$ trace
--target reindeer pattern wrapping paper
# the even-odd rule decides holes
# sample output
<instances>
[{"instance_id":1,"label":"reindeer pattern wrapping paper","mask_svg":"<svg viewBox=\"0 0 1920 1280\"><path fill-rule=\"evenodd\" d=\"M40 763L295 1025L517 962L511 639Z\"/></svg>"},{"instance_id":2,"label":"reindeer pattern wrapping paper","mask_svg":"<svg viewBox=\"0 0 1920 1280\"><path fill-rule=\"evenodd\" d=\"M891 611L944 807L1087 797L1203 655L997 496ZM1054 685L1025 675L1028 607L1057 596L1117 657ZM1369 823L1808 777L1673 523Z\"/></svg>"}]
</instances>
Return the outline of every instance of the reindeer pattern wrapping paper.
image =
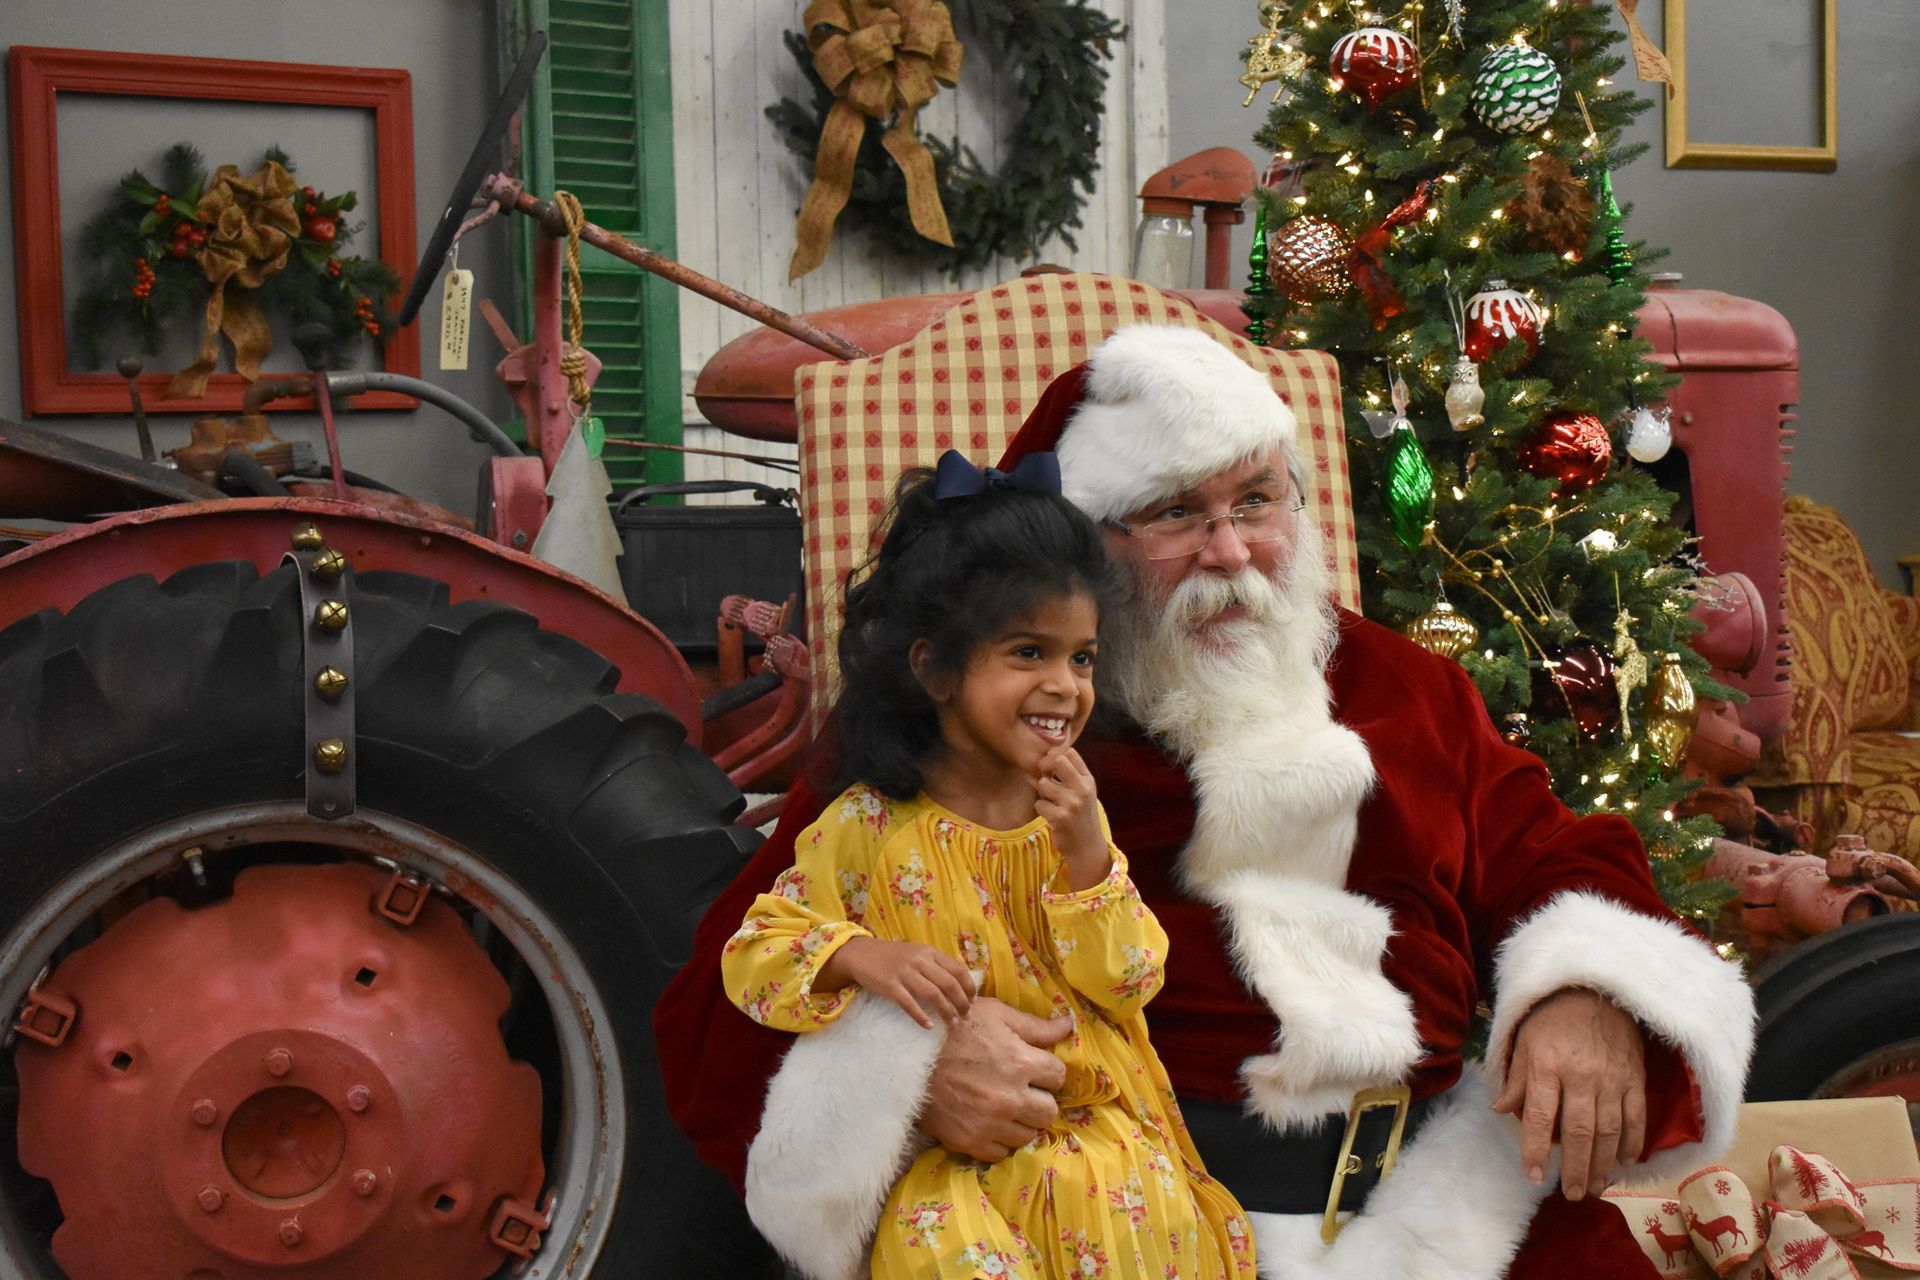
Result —
<instances>
[{"instance_id":1,"label":"reindeer pattern wrapping paper","mask_svg":"<svg viewBox=\"0 0 1920 1280\"><path fill-rule=\"evenodd\" d=\"M1723 1162L1692 1173L1675 1184L1616 1188L1606 1196L1626 1217L1648 1257L1666 1280L1878 1280L1920 1274L1920 1165L1903 1101L1897 1097L1749 1104L1741 1109L1739 1134Z\"/></svg>"}]
</instances>

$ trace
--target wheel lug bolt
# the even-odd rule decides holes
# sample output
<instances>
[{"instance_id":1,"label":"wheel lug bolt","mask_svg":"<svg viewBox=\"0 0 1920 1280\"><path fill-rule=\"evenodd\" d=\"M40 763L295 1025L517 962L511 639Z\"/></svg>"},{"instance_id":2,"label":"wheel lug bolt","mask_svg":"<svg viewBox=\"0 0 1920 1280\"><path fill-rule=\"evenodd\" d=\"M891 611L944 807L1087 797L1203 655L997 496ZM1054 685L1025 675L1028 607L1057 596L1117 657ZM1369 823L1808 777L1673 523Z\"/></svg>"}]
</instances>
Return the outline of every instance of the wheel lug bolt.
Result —
<instances>
[{"instance_id":1,"label":"wheel lug bolt","mask_svg":"<svg viewBox=\"0 0 1920 1280\"><path fill-rule=\"evenodd\" d=\"M293 1066L293 1055L285 1048L275 1048L266 1055L265 1064L267 1070L272 1076L282 1077L288 1074Z\"/></svg>"},{"instance_id":2,"label":"wheel lug bolt","mask_svg":"<svg viewBox=\"0 0 1920 1280\"><path fill-rule=\"evenodd\" d=\"M192 1121L197 1125L204 1128L212 1126L218 1118L218 1106L210 1099L200 1099L193 1104L190 1113Z\"/></svg>"},{"instance_id":3,"label":"wheel lug bolt","mask_svg":"<svg viewBox=\"0 0 1920 1280\"><path fill-rule=\"evenodd\" d=\"M282 1244L290 1248L299 1245L303 1237L303 1231L297 1218L289 1218L280 1223L277 1231L278 1237Z\"/></svg>"},{"instance_id":4,"label":"wheel lug bolt","mask_svg":"<svg viewBox=\"0 0 1920 1280\"><path fill-rule=\"evenodd\" d=\"M224 1202L224 1196L220 1189L211 1185L202 1188L197 1195L197 1202L203 1211L209 1214L219 1212Z\"/></svg>"},{"instance_id":5,"label":"wheel lug bolt","mask_svg":"<svg viewBox=\"0 0 1920 1280\"><path fill-rule=\"evenodd\" d=\"M378 1182L377 1175L370 1169L361 1169L354 1173L351 1180L351 1184L354 1191L359 1197L366 1198L372 1196L377 1188Z\"/></svg>"},{"instance_id":6,"label":"wheel lug bolt","mask_svg":"<svg viewBox=\"0 0 1920 1280\"><path fill-rule=\"evenodd\" d=\"M347 1105L352 1112L359 1113L366 1111L371 1104L372 1098L370 1090L365 1085L355 1085L348 1092L346 1096Z\"/></svg>"}]
</instances>

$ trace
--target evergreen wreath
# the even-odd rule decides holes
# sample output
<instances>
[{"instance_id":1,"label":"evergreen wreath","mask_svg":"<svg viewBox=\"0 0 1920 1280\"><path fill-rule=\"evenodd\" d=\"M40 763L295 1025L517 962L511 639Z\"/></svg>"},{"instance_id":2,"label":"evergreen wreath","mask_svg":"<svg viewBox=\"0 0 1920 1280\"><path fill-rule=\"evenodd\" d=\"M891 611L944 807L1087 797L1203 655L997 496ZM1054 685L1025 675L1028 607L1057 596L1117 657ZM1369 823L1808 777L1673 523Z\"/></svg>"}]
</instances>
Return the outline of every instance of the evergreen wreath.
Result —
<instances>
[{"instance_id":1,"label":"evergreen wreath","mask_svg":"<svg viewBox=\"0 0 1920 1280\"><path fill-rule=\"evenodd\" d=\"M908 217L905 177L879 144L886 123L869 121L860 147L850 196L838 224L862 231L884 250L926 258L950 274L987 264L996 257L1031 258L1055 235L1072 248L1085 198L1094 190L1110 42L1125 38L1124 26L1079 0L947 0L957 19L964 8L969 28L982 38L997 65L1016 74L1020 116L1004 148L1009 157L996 173L987 171L971 148L923 138L934 160L939 192L955 241L951 249L920 237ZM834 96L814 73L805 33L788 31L783 39L815 90L811 108L785 98L765 111L789 149L811 166Z\"/></svg>"}]
</instances>

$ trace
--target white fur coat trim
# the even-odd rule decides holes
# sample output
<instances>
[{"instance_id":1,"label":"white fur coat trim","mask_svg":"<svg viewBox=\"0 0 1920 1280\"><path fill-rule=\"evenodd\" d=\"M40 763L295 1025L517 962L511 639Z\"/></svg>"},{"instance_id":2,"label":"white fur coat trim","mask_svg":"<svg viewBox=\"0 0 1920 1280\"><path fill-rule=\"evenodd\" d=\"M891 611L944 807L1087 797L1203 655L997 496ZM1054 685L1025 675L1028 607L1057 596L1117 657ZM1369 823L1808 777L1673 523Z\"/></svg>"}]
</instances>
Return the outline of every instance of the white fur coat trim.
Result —
<instances>
[{"instance_id":1,"label":"white fur coat trim","mask_svg":"<svg viewBox=\"0 0 1920 1280\"><path fill-rule=\"evenodd\" d=\"M1674 921L1635 912L1596 894L1574 891L1560 894L1517 927L1500 948L1496 958L1494 1015L1487 1060L1504 1071L1519 1023L1538 1001L1564 987L1596 990L1682 1052L1698 1086L1705 1123L1703 1141L1662 1151L1631 1171L1634 1179L1671 1179L1718 1158L1732 1140L1754 1038L1754 997L1740 970Z\"/></svg>"},{"instance_id":2,"label":"white fur coat trim","mask_svg":"<svg viewBox=\"0 0 1920 1280\"><path fill-rule=\"evenodd\" d=\"M1181 326L1141 325L1117 330L1092 355L1085 398L1069 420L1057 446L1065 496L1095 520L1117 518L1188 488L1199 480L1276 447L1282 448L1289 466L1295 467L1297 420L1266 377L1202 331Z\"/></svg>"},{"instance_id":3,"label":"white fur coat trim","mask_svg":"<svg viewBox=\"0 0 1920 1280\"><path fill-rule=\"evenodd\" d=\"M1401 1082L1423 1055L1410 998L1387 980L1380 968L1393 928L1387 910L1363 896L1289 876L1243 870L1212 886L1207 893L1228 922L1230 946L1242 976L1280 1020L1277 1051L1243 1061L1241 1074L1251 1094L1247 1106L1277 1132L1310 1129L1332 1112L1345 1112L1358 1089Z\"/></svg>"},{"instance_id":4,"label":"white fur coat trim","mask_svg":"<svg viewBox=\"0 0 1920 1280\"><path fill-rule=\"evenodd\" d=\"M866 1276L869 1246L890 1189L918 1152L920 1141L914 1127L945 1032L921 1028L892 1002L862 996L832 1026L796 1037L770 1085L760 1128L749 1150L745 1184L748 1213L761 1234L809 1280L851 1280Z\"/></svg>"},{"instance_id":5,"label":"white fur coat trim","mask_svg":"<svg viewBox=\"0 0 1920 1280\"><path fill-rule=\"evenodd\" d=\"M1354 849L1359 807L1376 779L1367 745L1356 733L1327 719L1324 703L1300 708L1301 723L1252 725L1242 732L1227 731L1217 744L1198 751L1189 763L1196 804L1195 832L1180 857L1180 877L1195 892L1206 896L1227 878L1243 871L1273 873L1335 889L1344 887Z\"/></svg>"},{"instance_id":6,"label":"white fur coat trim","mask_svg":"<svg viewBox=\"0 0 1920 1280\"><path fill-rule=\"evenodd\" d=\"M1320 1241L1320 1216L1253 1214L1259 1272L1263 1280L1501 1280L1517 1252L1538 1205L1554 1186L1555 1168L1539 1186L1528 1181L1521 1168L1518 1121L1489 1109L1477 1066L1469 1064L1466 1076L1447 1094L1428 1104L1438 1109L1402 1151L1394 1172L1375 1189L1364 1212L1350 1219L1332 1247Z\"/></svg>"}]
</instances>

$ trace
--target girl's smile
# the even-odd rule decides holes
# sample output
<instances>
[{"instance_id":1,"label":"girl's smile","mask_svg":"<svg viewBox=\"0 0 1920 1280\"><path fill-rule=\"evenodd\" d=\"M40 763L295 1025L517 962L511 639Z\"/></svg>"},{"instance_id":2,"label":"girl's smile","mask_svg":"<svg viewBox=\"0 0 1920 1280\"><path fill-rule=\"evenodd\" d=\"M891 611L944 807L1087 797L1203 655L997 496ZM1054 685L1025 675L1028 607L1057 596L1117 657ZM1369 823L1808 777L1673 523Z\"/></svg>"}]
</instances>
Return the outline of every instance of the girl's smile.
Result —
<instances>
[{"instance_id":1,"label":"girl's smile","mask_svg":"<svg viewBox=\"0 0 1920 1280\"><path fill-rule=\"evenodd\" d=\"M1030 779L1047 753L1071 744L1084 727L1094 705L1093 671L1097 649L1098 610L1091 596L1078 592L1049 600L1011 621L975 648L961 677L946 689L931 689L946 748L943 773L951 770L970 779L975 791L1022 796L1031 801Z\"/></svg>"}]
</instances>

